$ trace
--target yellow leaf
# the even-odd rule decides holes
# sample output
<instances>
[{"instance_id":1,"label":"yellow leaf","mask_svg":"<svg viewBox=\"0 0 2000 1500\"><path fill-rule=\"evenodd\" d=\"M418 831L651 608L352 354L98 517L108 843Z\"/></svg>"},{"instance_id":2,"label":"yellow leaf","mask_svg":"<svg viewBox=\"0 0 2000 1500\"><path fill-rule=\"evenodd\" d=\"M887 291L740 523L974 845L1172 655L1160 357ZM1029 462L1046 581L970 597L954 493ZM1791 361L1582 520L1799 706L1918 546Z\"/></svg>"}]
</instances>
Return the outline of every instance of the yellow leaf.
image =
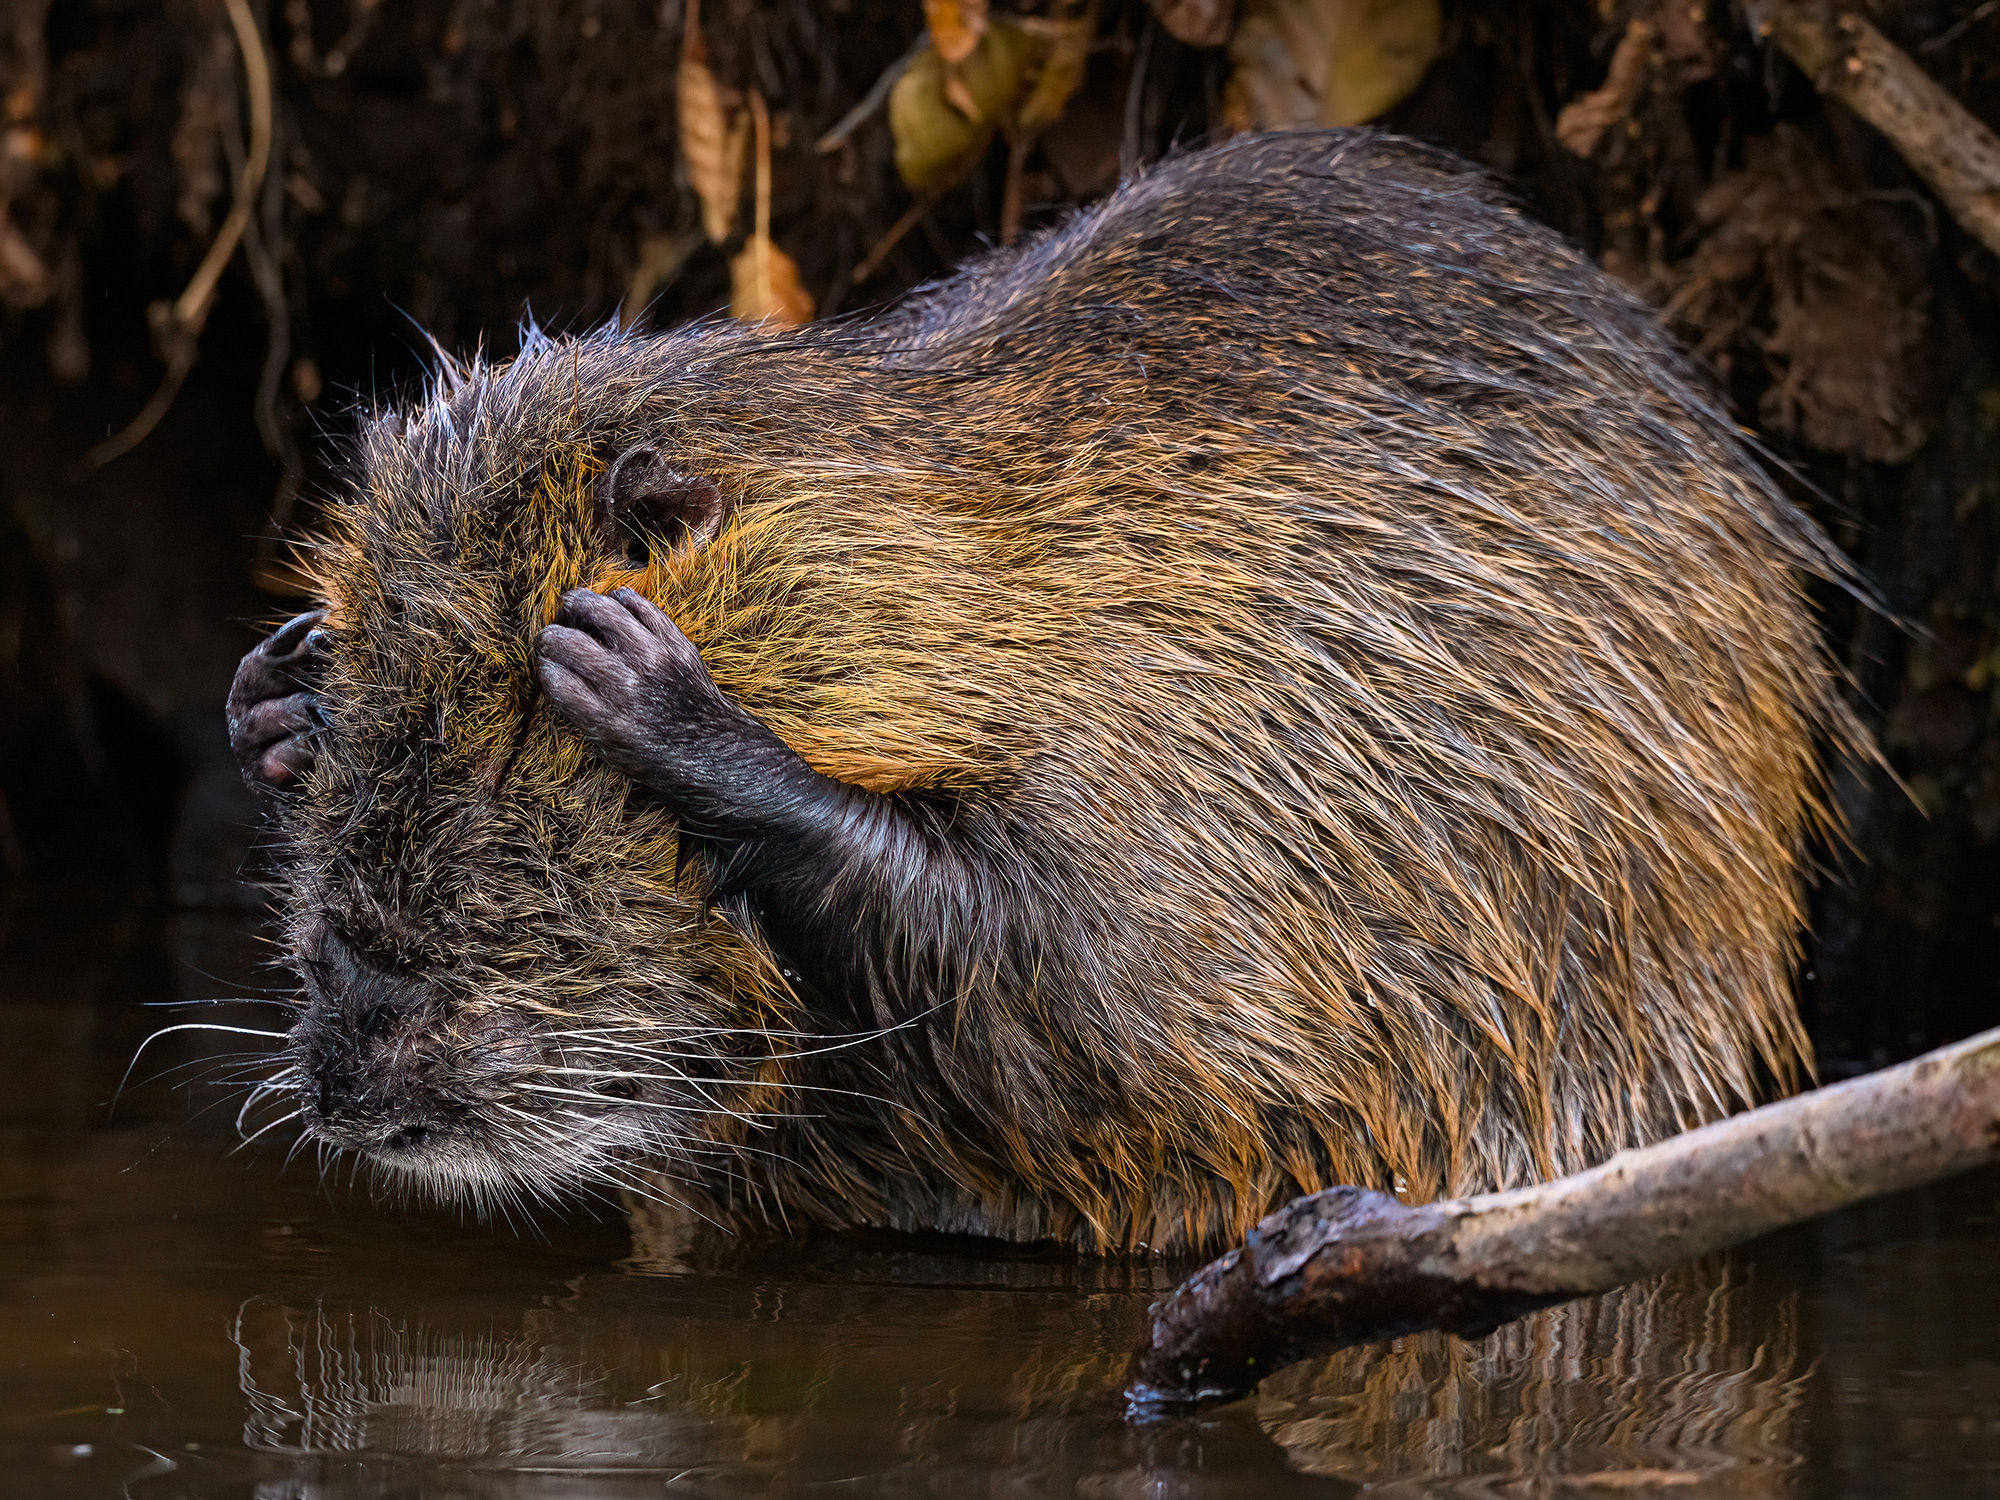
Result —
<instances>
[{"instance_id":1,"label":"yellow leaf","mask_svg":"<svg viewBox=\"0 0 2000 1500\"><path fill-rule=\"evenodd\" d=\"M696 5L688 5L682 53L677 72L677 106L680 148L690 183L700 200L704 230L712 243L728 240L738 213L749 125L740 93L722 86L708 63Z\"/></svg>"},{"instance_id":2,"label":"yellow leaf","mask_svg":"<svg viewBox=\"0 0 2000 1500\"><path fill-rule=\"evenodd\" d=\"M1378 117L1415 91L1439 51L1442 29L1439 0L1247 0L1228 49L1234 68L1225 93L1224 113L1231 123L1265 129L1357 125Z\"/></svg>"},{"instance_id":3,"label":"yellow leaf","mask_svg":"<svg viewBox=\"0 0 2000 1500\"><path fill-rule=\"evenodd\" d=\"M1341 8L1344 23L1334 33L1326 88L1322 94L1319 123L1329 126L1357 125L1378 117L1409 96L1421 83L1441 46L1442 26L1439 0L1348 0Z\"/></svg>"},{"instance_id":4,"label":"yellow leaf","mask_svg":"<svg viewBox=\"0 0 2000 1500\"><path fill-rule=\"evenodd\" d=\"M977 159L997 125L1010 122L1038 49L1037 41L1018 27L998 22L989 25L973 51L953 70L932 46L920 51L890 94L889 116L899 174L912 192L932 196L952 186ZM973 109L969 114L954 105L946 92L954 70Z\"/></svg>"},{"instance_id":5,"label":"yellow leaf","mask_svg":"<svg viewBox=\"0 0 2000 1500\"><path fill-rule=\"evenodd\" d=\"M802 284L796 263L767 236L753 234L741 252L731 259L731 314L739 320L785 327L799 326L811 321L815 311L814 299Z\"/></svg>"},{"instance_id":6,"label":"yellow leaf","mask_svg":"<svg viewBox=\"0 0 2000 1500\"><path fill-rule=\"evenodd\" d=\"M988 22L988 0L924 0L923 7L932 47L946 63L955 65L970 56L986 31Z\"/></svg>"},{"instance_id":7,"label":"yellow leaf","mask_svg":"<svg viewBox=\"0 0 2000 1500\"><path fill-rule=\"evenodd\" d=\"M1082 82L1097 24L1097 6L1093 2L1081 15L1054 22L1048 34L1044 59L1034 84L1019 109L1016 128L1022 136L1034 137L1060 119L1071 97Z\"/></svg>"}]
</instances>

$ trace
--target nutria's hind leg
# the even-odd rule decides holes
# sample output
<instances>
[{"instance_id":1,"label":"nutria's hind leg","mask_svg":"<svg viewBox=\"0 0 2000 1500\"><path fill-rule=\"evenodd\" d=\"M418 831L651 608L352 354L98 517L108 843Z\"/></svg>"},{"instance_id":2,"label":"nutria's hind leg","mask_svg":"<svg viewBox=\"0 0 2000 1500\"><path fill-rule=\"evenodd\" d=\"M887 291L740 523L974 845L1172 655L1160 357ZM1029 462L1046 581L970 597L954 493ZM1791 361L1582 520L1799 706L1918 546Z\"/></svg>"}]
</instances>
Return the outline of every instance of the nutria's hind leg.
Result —
<instances>
[{"instance_id":1,"label":"nutria's hind leg","mask_svg":"<svg viewBox=\"0 0 2000 1500\"><path fill-rule=\"evenodd\" d=\"M318 677L325 656L326 632L319 628L327 614L322 608L293 618L241 659L227 701L227 720L231 745L247 782L279 788L289 787L305 774L314 760L310 737L320 727Z\"/></svg>"}]
</instances>

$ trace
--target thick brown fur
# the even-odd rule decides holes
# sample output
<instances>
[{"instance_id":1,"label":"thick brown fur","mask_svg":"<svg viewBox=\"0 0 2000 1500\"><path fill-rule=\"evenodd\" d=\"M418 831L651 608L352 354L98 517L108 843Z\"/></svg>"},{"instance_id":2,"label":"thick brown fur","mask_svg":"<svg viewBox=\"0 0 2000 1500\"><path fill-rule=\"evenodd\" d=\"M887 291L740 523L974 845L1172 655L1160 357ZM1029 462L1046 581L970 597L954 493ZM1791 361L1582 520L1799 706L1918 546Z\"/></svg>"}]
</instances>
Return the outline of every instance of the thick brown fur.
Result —
<instances>
[{"instance_id":1,"label":"thick brown fur","mask_svg":"<svg viewBox=\"0 0 2000 1500\"><path fill-rule=\"evenodd\" d=\"M1242 140L1168 162L1024 249L996 254L878 319L773 334L716 323L657 337L531 338L515 361L448 368L424 404L369 425L318 563L331 636L316 766L283 808L290 932L310 978L328 932L421 995L429 1080L480 1133L414 1172L445 1185L668 1182L702 1214L733 1222L938 1228L1115 1250L1214 1248L1292 1195L1349 1182L1423 1199L1543 1179L1729 1112L1801 1077L1809 1051L1791 1000L1806 844L1825 821L1819 754L1862 750L1803 596L1803 575L1843 576L1839 556L1775 488L1644 307L1450 157L1376 134L1312 132ZM765 952L744 909L708 901L713 866L682 860L673 813L604 765L537 692L535 640L567 589L624 585L657 602L698 647L715 682L826 775L922 804L987 858L1012 915L1004 954L971 934L949 994L907 976L856 1012L829 1014ZM643 442L721 487L731 515L712 545L623 568L593 530L593 486L618 453ZM634 1102L564 1088L623 1067L641 1074Z\"/></svg>"}]
</instances>

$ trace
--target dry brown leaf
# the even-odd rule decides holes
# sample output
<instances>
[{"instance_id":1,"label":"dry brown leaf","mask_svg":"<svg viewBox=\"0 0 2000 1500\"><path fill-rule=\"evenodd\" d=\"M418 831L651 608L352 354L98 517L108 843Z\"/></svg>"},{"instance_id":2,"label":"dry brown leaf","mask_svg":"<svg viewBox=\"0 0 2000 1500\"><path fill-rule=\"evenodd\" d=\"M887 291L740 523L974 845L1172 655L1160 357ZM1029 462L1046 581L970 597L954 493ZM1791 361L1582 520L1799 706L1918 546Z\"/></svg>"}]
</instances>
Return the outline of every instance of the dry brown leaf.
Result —
<instances>
[{"instance_id":1,"label":"dry brown leaf","mask_svg":"<svg viewBox=\"0 0 2000 1500\"><path fill-rule=\"evenodd\" d=\"M989 0L924 0L923 9L932 47L947 64L957 65L970 56L987 30Z\"/></svg>"},{"instance_id":2,"label":"dry brown leaf","mask_svg":"<svg viewBox=\"0 0 2000 1500\"><path fill-rule=\"evenodd\" d=\"M1419 85L1438 52L1443 32L1439 0L1248 0L1228 50L1235 66L1225 92L1224 119L1237 128L1283 129L1317 125L1349 126L1372 120L1406 98Z\"/></svg>"},{"instance_id":3,"label":"dry brown leaf","mask_svg":"<svg viewBox=\"0 0 2000 1500\"><path fill-rule=\"evenodd\" d=\"M1649 80L1656 53L1656 37L1654 29L1644 18L1632 18L1611 59L1604 85L1572 100L1561 110L1554 128L1558 139L1567 150L1580 157L1589 157L1596 149L1606 131L1627 117Z\"/></svg>"},{"instance_id":4,"label":"dry brown leaf","mask_svg":"<svg viewBox=\"0 0 2000 1500\"><path fill-rule=\"evenodd\" d=\"M1009 122L1039 51L1038 41L1018 27L998 22L989 25L976 48L954 70L973 108L968 113L946 95L952 71L932 46L919 52L891 92L888 110L899 175L912 191L929 198L951 187L978 157L997 126Z\"/></svg>"},{"instance_id":5,"label":"dry brown leaf","mask_svg":"<svg viewBox=\"0 0 2000 1500\"><path fill-rule=\"evenodd\" d=\"M802 284L796 263L766 235L752 234L742 250L731 259L731 315L742 321L792 327L811 322L815 312L815 301Z\"/></svg>"},{"instance_id":6,"label":"dry brown leaf","mask_svg":"<svg viewBox=\"0 0 2000 1500\"><path fill-rule=\"evenodd\" d=\"M796 264L772 241L770 232L772 123L761 92L753 88L748 97L756 144L754 229L744 248L731 262L731 314L743 321L790 327L810 322L815 313L814 300L803 287Z\"/></svg>"},{"instance_id":7,"label":"dry brown leaf","mask_svg":"<svg viewBox=\"0 0 2000 1500\"><path fill-rule=\"evenodd\" d=\"M1033 85L1018 110L1015 128L1023 137L1035 136L1059 120L1083 79L1097 26L1098 10L1094 2L1079 15L1056 21L1046 32L1044 58Z\"/></svg>"},{"instance_id":8,"label":"dry brown leaf","mask_svg":"<svg viewBox=\"0 0 2000 1500\"><path fill-rule=\"evenodd\" d=\"M1228 39L1236 7L1236 0L1151 0L1151 7L1164 29L1177 40L1185 44L1201 47L1218 46Z\"/></svg>"},{"instance_id":9,"label":"dry brown leaf","mask_svg":"<svg viewBox=\"0 0 2000 1500\"><path fill-rule=\"evenodd\" d=\"M699 25L698 4L687 5L682 54L677 73L677 99L680 148L690 182L701 202L703 227L711 242L722 243L732 234L739 208L749 125L741 94L722 85L709 65L706 46Z\"/></svg>"}]
</instances>

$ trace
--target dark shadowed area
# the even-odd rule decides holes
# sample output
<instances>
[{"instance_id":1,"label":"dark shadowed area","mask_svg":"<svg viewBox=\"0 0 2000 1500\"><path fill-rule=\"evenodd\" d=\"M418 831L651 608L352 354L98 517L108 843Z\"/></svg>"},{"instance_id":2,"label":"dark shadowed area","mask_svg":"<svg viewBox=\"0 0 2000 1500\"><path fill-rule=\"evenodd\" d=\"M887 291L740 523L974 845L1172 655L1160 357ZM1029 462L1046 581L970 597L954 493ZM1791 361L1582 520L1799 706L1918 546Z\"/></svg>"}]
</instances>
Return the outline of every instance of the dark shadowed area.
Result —
<instances>
[{"instance_id":1,"label":"dark shadowed area","mask_svg":"<svg viewBox=\"0 0 2000 1500\"><path fill-rule=\"evenodd\" d=\"M890 1241L789 1246L695 1275L632 1264L617 1212L584 1204L523 1230L377 1202L274 1133L239 1150L225 1051L266 1054L273 1038L185 1031L149 1047L115 1113L107 1107L147 1034L184 1019L278 1032L282 1008L149 1006L264 994L255 803L230 759L220 709L237 657L300 604L290 551L334 482L356 413L413 389L438 348L513 351L524 315L563 330L728 314L760 221L782 262L763 304L796 317L864 310L1105 193L1126 170L1233 127L1330 119L1342 88L1375 102L1359 115L1465 154L1661 308L1790 477L1787 483L1881 592L1880 610L1829 594L1824 624L1888 764L1840 783L1851 839L1823 852L1801 994L1825 1075L1842 1077L2000 1023L2000 271L1893 146L1760 40L1741 7L1662 0L1448 0L1441 6L1290 0L1042 0L993 15L964 108L928 73L931 115L869 99L926 31L917 0L709 0L699 15L718 138L690 148L687 0L15 0L0 9L0 1165L0 1496L1149 1495L2000 1495L2000 1182L1986 1175L1845 1214L1644 1285L1537 1315L1476 1343L1431 1336L1300 1366L1210 1417L1128 1427L1114 1399L1148 1304L1189 1268L995 1255L980 1245ZM2000 11L1988 0L1852 6L1988 125L2000 123ZM261 136L236 17L253 21L271 83L266 167L231 232L232 192ZM223 233L241 236L192 323L173 314ZM716 152L730 152L741 212L715 223ZM966 4L931 6L933 32L973 26Z\"/></svg>"}]
</instances>

